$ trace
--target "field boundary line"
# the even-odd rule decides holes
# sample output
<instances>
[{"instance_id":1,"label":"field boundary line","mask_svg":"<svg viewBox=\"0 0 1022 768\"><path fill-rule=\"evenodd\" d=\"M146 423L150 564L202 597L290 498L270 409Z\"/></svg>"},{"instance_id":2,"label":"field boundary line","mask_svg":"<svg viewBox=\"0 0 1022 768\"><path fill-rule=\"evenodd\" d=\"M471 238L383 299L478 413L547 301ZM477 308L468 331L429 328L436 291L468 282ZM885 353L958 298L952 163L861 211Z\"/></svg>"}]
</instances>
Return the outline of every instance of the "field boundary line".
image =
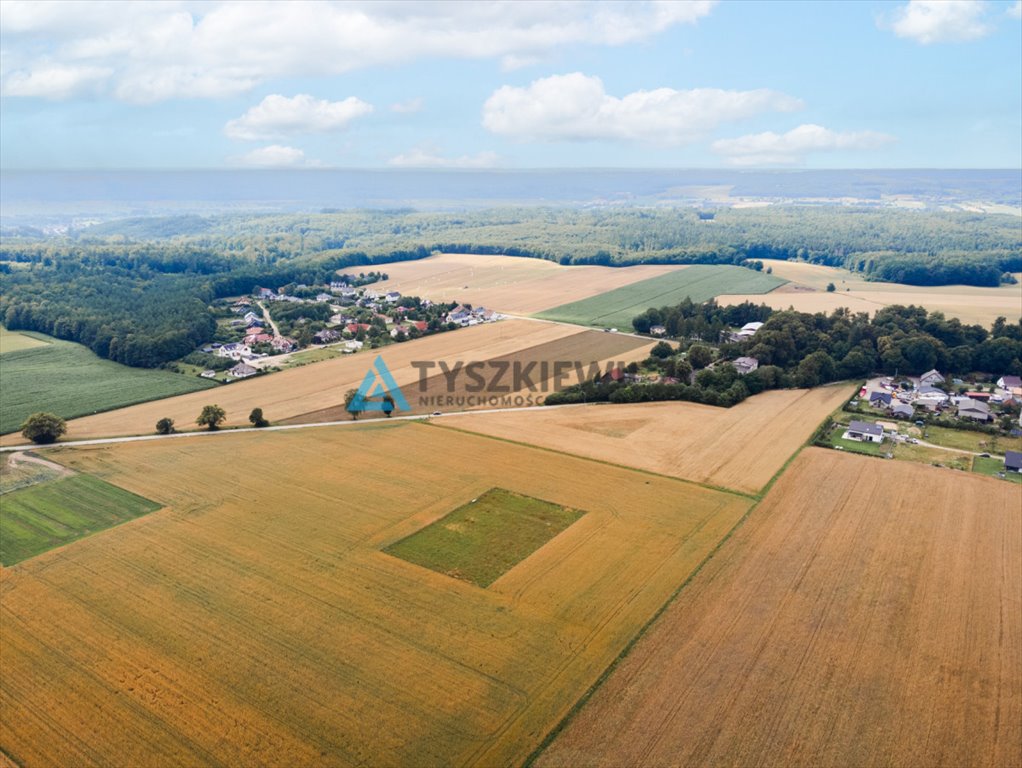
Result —
<instances>
[{"instance_id":1,"label":"field boundary line","mask_svg":"<svg viewBox=\"0 0 1022 768\"><path fill-rule=\"evenodd\" d=\"M545 750L570 723L625 658L689 585L758 508L763 500L757 499L735 524L723 536L704 558L644 624L640 628L586 692L581 696L557 725L547 734L536 748L524 761L523 768L530 768Z\"/></svg>"}]
</instances>

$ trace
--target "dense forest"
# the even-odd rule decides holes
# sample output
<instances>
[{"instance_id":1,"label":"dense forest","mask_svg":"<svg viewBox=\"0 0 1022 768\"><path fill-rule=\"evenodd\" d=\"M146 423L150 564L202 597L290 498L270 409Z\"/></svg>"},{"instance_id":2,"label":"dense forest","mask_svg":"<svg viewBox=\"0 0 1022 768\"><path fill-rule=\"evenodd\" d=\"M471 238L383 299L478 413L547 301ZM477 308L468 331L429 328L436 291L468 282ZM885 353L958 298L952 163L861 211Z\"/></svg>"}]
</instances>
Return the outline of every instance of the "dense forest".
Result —
<instances>
[{"instance_id":1,"label":"dense forest","mask_svg":"<svg viewBox=\"0 0 1022 768\"><path fill-rule=\"evenodd\" d=\"M996 376L1007 374L1022 375L1022 323L998 320L990 330L917 307L890 306L880 309L873 317L840 309L829 315L776 310L748 303L730 307L719 307L713 301L698 305L687 301L677 306L650 310L635 319L636 330L648 330L651 324L664 324L668 331L685 339L676 347L665 341L655 347L647 366L677 382L592 381L546 397L547 404L602 401L629 402L664 400L685 400L729 407L765 389L814 386L840 380L864 378L872 373L917 375L934 368L957 376L979 371ZM730 365L709 366L713 358L710 343L717 347L721 360L749 356L759 361L759 369L742 376ZM718 342L727 336L721 330L756 320L764 323L752 338L738 343Z\"/></svg>"},{"instance_id":2,"label":"dense forest","mask_svg":"<svg viewBox=\"0 0 1022 768\"><path fill-rule=\"evenodd\" d=\"M131 365L153 367L181 357L212 338L213 318L207 306L216 298L250 292L255 286L326 282L340 268L423 258L434 252L495 253L552 260L564 264L709 263L752 264L771 259L798 259L852 269L874 279L925 285L960 283L993 287L1022 269L1022 229L1018 217L945 212L772 206L767 208L706 210L686 209L501 209L456 213L421 213L406 209L387 211L346 211L315 214L194 216L130 219L93 226L59 238L5 238L0 247L0 320L10 328L34 330L86 344L99 355Z\"/></svg>"}]
</instances>

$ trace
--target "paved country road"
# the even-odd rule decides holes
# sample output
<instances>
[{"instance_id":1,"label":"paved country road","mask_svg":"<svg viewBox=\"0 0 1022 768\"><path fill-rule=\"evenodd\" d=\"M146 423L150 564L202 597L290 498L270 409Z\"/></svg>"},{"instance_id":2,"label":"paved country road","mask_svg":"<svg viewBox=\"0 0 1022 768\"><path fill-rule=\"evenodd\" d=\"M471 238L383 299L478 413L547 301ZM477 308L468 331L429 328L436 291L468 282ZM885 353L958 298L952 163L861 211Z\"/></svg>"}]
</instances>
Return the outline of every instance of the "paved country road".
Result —
<instances>
[{"instance_id":1,"label":"paved country road","mask_svg":"<svg viewBox=\"0 0 1022 768\"><path fill-rule=\"evenodd\" d=\"M608 404L602 403L584 403L580 404L565 404L470 410L445 413L431 416L427 414L385 417L368 419L331 421L302 424L227 429L180 432L164 435L158 434L65 441L42 445L32 443L12 446L0 447L0 452L14 452L32 449L37 450L58 447L74 447L173 439L204 438L229 435L247 432L268 432L288 430L357 425L406 420L424 420L490 413L540 411L558 408L599 407Z\"/></svg>"}]
</instances>

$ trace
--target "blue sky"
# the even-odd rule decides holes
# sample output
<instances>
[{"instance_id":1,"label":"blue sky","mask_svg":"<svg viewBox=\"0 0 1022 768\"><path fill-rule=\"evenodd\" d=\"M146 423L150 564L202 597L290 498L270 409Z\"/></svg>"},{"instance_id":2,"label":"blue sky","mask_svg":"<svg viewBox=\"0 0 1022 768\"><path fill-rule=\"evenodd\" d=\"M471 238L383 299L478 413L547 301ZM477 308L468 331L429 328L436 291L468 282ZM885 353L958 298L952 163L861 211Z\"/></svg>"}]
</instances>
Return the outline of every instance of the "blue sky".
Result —
<instances>
[{"instance_id":1,"label":"blue sky","mask_svg":"<svg viewBox=\"0 0 1022 768\"><path fill-rule=\"evenodd\" d=\"M59 2L4 0L0 5L0 162L3 168L442 167L469 168L595 167L1022 168L1022 5L1016 0L913 0L909 2L589 2L409 3Z\"/></svg>"}]
</instances>

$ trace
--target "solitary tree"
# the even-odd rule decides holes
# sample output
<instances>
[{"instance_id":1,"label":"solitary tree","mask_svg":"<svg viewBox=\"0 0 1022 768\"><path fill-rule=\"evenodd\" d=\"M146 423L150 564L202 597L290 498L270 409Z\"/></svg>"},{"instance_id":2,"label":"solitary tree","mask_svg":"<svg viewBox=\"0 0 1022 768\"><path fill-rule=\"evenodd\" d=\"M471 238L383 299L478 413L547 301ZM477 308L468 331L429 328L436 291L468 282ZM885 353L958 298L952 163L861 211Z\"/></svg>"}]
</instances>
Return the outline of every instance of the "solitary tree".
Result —
<instances>
[{"instance_id":1,"label":"solitary tree","mask_svg":"<svg viewBox=\"0 0 1022 768\"><path fill-rule=\"evenodd\" d=\"M196 421L199 426L207 426L210 431L216 430L226 418L226 413L224 409L217 405L205 405Z\"/></svg>"},{"instance_id":2,"label":"solitary tree","mask_svg":"<svg viewBox=\"0 0 1022 768\"><path fill-rule=\"evenodd\" d=\"M826 286L826 291L829 292L835 292L836 288L835 284L832 282Z\"/></svg>"},{"instance_id":3,"label":"solitary tree","mask_svg":"<svg viewBox=\"0 0 1022 768\"><path fill-rule=\"evenodd\" d=\"M355 401L358 396L358 391L354 389L350 389L345 393L344 404L345 410L351 415L353 420L357 420L361 409L355 406Z\"/></svg>"},{"instance_id":4,"label":"solitary tree","mask_svg":"<svg viewBox=\"0 0 1022 768\"><path fill-rule=\"evenodd\" d=\"M249 415L249 421L254 425L252 426L259 428L269 426L269 421L265 419L261 408L254 408Z\"/></svg>"},{"instance_id":5,"label":"solitary tree","mask_svg":"<svg viewBox=\"0 0 1022 768\"><path fill-rule=\"evenodd\" d=\"M383 398L383 410L385 414L389 419L395 407L395 402L393 397L388 393Z\"/></svg>"},{"instance_id":6,"label":"solitary tree","mask_svg":"<svg viewBox=\"0 0 1022 768\"><path fill-rule=\"evenodd\" d=\"M66 433L66 424L64 420L54 414L46 412L39 412L29 416L22 426L22 433L24 437L38 444L46 444L55 442L60 436Z\"/></svg>"},{"instance_id":7,"label":"solitary tree","mask_svg":"<svg viewBox=\"0 0 1022 768\"><path fill-rule=\"evenodd\" d=\"M155 428L157 433L165 435L173 433L175 431L174 424L174 420L168 417L164 417L157 421Z\"/></svg>"}]
</instances>

